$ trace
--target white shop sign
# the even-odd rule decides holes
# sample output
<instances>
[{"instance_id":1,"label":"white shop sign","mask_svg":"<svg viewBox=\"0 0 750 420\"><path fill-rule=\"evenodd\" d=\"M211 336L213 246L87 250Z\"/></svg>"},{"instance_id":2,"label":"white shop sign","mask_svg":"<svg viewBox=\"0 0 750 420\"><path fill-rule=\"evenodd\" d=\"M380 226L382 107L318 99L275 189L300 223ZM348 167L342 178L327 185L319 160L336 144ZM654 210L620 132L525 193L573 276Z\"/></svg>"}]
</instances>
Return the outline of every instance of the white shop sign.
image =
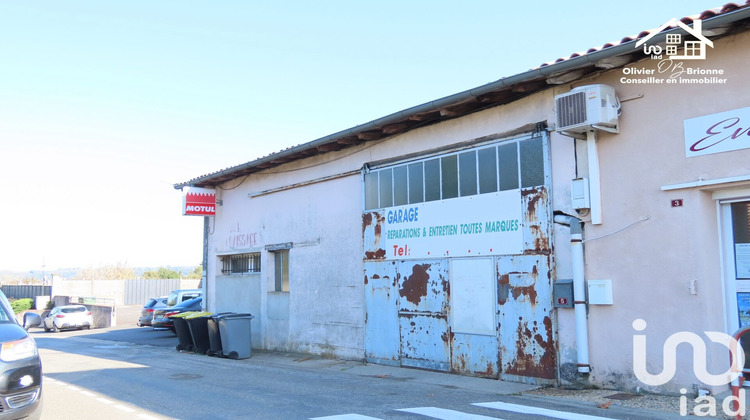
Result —
<instances>
[{"instance_id":1,"label":"white shop sign","mask_svg":"<svg viewBox=\"0 0 750 420\"><path fill-rule=\"evenodd\" d=\"M750 107L733 110L684 120L685 149L687 157L691 157L750 148Z\"/></svg>"},{"instance_id":2,"label":"white shop sign","mask_svg":"<svg viewBox=\"0 0 750 420\"><path fill-rule=\"evenodd\" d=\"M451 257L486 255L510 255L523 253L523 243L521 193L519 189L460 198L387 208L385 212L386 219L384 226L386 259L392 259Z\"/></svg>"}]
</instances>

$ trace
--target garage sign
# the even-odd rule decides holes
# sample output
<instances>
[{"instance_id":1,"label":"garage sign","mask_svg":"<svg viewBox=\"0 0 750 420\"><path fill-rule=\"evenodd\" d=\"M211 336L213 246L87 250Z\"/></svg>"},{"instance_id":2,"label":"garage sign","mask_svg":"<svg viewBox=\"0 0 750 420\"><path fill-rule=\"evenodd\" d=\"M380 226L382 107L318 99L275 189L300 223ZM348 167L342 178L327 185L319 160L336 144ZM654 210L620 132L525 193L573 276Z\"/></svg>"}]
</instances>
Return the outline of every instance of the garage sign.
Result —
<instances>
[{"instance_id":1,"label":"garage sign","mask_svg":"<svg viewBox=\"0 0 750 420\"><path fill-rule=\"evenodd\" d=\"M216 194L214 189L194 188L189 188L183 195L182 215L209 216L215 216L216 198Z\"/></svg>"},{"instance_id":2,"label":"garage sign","mask_svg":"<svg viewBox=\"0 0 750 420\"><path fill-rule=\"evenodd\" d=\"M489 255L510 255L522 253L523 249L521 196L520 189L447 200L414 204L389 208L385 210L385 259L429 258L434 257Z\"/></svg>"}]
</instances>

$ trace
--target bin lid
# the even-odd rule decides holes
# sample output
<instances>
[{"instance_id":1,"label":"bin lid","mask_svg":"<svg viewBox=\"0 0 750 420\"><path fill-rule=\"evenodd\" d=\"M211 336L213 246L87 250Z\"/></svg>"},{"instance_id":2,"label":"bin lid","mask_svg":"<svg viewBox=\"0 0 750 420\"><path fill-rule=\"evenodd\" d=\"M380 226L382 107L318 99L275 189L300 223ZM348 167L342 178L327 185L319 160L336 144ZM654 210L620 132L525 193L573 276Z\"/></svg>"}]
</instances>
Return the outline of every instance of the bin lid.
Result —
<instances>
[{"instance_id":1,"label":"bin lid","mask_svg":"<svg viewBox=\"0 0 750 420\"><path fill-rule=\"evenodd\" d=\"M169 316L171 317L169 318L184 318L193 314L197 313L197 311L187 311L189 312L184 312Z\"/></svg>"},{"instance_id":2,"label":"bin lid","mask_svg":"<svg viewBox=\"0 0 750 420\"><path fill-rule=\"evenodd\" d=\"M229 314L223 315L219 318L227 319L228 318L248 318L253 319L254 317L252 314L248 313L232 313L234 314Z\"/></svg>"},{"instance_id":3,"label":"bin lid","mask_svg":"<svg viewBox=\"0 0 750 420\"><path fill-rule=\"evenodd\" d=\"M214 314L210 312L195 312L184 317L185 319L189 319L202 318L209 317Z\"/></svg>"}]
</instances>

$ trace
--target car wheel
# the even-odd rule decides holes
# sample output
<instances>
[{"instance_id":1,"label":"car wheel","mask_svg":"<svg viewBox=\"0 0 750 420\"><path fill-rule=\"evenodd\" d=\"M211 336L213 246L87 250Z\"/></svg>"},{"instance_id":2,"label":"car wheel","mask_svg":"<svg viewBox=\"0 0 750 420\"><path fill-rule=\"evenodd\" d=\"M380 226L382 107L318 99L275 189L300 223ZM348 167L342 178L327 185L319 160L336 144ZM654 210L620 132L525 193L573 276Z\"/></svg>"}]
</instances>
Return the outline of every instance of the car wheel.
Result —
<instances>
[{"instance_id":1,"label":"car wheel","mask_svg":"<svg viewBox=\"0 0 750 420\"><path fill-rule=\"evenodd\" d=\"M46 323L43 323L43 327L45 332L50 332L50 330L47 326Z\"/></svg>"}]
</instances>

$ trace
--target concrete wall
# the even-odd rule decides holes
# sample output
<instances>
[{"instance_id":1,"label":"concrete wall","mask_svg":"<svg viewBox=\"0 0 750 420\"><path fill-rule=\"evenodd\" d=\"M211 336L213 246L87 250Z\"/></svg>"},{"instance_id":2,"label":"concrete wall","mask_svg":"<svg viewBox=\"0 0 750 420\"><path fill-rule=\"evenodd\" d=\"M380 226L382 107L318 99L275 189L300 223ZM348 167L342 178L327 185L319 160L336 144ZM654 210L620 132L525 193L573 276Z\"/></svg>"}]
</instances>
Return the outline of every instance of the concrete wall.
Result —
<instances>
[{"instance_id":1,"label":"concrete wall","mask_svg":"<svg viewBox=\"0 0 750 420\"><path fill-rule=\"evenodd\" d=\"M94 321L92 328L106 328L117 325L116 318L116 310L113 306L86 304L82 304L91 311ZM78 303L71 301L69 296L54 296L53 298L54 306L77 305ZM40 315L45 316L50 312L48 311L43 311Z\"/></svg>"}]
</instances>

